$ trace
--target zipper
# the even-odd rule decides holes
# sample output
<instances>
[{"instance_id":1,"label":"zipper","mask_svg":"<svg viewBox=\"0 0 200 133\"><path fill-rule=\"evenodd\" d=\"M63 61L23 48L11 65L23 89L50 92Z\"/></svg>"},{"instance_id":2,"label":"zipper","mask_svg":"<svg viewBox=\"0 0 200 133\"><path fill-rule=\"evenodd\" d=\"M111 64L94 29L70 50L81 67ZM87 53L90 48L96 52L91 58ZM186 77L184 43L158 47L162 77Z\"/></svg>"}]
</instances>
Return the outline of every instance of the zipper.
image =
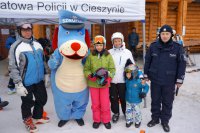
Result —
<instances>
[{"instance_id":1,"label":"zipper","mask_svg":"<svg viewBox=\"0 0 200 133\"><path fill-rule=\"evenodd\" d=\"M33 53L36 64L37 70L37 78L39 81L39 66L36 58L37 54L35 49L33 45L30 44L31 48L33 49Z\"/></svg>"}]
</instances>

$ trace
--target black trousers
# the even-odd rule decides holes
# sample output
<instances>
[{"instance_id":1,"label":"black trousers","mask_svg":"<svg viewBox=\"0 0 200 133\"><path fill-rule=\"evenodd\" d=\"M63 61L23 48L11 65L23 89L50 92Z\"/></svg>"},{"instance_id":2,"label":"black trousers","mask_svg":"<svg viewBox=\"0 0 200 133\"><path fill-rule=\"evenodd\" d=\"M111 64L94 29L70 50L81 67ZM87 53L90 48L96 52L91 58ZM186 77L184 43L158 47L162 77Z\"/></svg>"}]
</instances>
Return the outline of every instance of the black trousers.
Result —
<instances>
[{"instance_id":1,"label":"black trousers","mask_svg":"<svg viewBox=\"0 0 200 133\"><path fill-rule=\"evenodd\" d=\"M173 85L160 85L152 82L151 85L151 107L152 119L157 120L161 119L161 123L168 123L172 115L172 110L174 98L175 92L175 84Z\"/></svg>"},{"instance_id":2,"label":"black trousers","mask_svg":"<svg viewBox=\"0 0 200 133\"><path fill-rule=\"evenodd\" d=\"M136 60L138 56L137 51L137 50L136 46L129 46L129 50L131 51L134 58L134 60Z\"/></svg>"},{"instance_id":3,"label":"black trousers","mask_svg":"<svg viewBox=\"0 0 200 133\"><path fill-rule=\"evenodd\" d=\"M117 84L111 83L110 92L110 98L111 106L111 110L114 114L119 113L119 101L120 101L123 114L125 115L126 107L126 102L125 97L126 87L125 83L119 83Z\"/></svg>"},{"instance_id":4,"label":"black trousers","mask_svg":"<svg viewBox=\"0 0 200 133\"><path fill-rule=\"evenodd\" d=\"M43 112L43 106L46 104L47 100L47 94L46 89L44 83L44 81L39 82L38 84L34 84L30 86L25 86L26 90L27 88L28 94L28 95L24 97L24 96L21 97L22 103L21 108L22 114L22 118L24 119L29 117L32 116L32 118L37 119L38 119L42 118ZM31 108L34 107L33 109L33 113L32 114ZM34 95L34 100L33 98Z\"/></svg>"}]
</instances>

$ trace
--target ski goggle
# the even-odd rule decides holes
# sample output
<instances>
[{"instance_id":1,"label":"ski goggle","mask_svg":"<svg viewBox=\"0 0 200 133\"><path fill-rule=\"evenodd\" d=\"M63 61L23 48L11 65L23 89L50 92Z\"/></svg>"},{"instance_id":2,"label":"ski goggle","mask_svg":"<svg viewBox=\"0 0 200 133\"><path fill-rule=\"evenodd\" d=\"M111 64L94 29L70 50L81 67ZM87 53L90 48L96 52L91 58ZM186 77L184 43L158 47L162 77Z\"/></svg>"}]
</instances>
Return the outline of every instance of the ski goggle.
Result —
<instances>
[{"instance_id":1,"label":"ski goggle","mask_svg":"<svg viewBox=\"0 0 200 133\"><path fill-rule=\"evenodd\" d=\"M104 37L102 36L98 36L94 38L94 44L104 44L105 42L104 41Z\"/></svg>"}]
</instances>

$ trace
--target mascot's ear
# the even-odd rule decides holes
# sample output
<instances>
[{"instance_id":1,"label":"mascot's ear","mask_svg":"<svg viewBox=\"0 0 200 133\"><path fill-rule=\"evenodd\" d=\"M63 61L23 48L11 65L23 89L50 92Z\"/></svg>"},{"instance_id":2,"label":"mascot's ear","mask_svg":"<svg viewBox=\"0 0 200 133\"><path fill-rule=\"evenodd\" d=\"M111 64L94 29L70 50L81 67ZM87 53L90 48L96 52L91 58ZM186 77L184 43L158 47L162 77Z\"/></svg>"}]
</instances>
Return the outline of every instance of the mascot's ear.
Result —
<instances>
[{"instance_id":1,"label":"mascot's ear","mask_svg":"<svg viewBox=\"0 0 200 133\"><path fill-rule=\"evenodd\" d=\"M85 41L88 47L89 50L90 48L90 42L91 44L89 33L87 29L85 29Z\"/></svg>"},{"instance_id":2,"label":"mascot's ear","mask_svg":"<svg viewBox=\"0 0 200 133\"><path fill-rule=\"evenodd\" d=\"M58 46L58 27L56 27L53 34L52 45L52 49L55 50Z\"/></svg>"},{"instance_id":3,"label":"mascot's ear","mask_svg":"<svg viewBox=\"0 0 200 133\"><path fill-rule=\"evenodd\" d=\"M54 51L58 46L57 42L58 44L58 27L56 27L53 34L52 47ZM89 33L87 29L85 29L85 41L88 47L89 49L90 47L90 42L91 44L90 39Z\"/></svg>"}]
</instances>

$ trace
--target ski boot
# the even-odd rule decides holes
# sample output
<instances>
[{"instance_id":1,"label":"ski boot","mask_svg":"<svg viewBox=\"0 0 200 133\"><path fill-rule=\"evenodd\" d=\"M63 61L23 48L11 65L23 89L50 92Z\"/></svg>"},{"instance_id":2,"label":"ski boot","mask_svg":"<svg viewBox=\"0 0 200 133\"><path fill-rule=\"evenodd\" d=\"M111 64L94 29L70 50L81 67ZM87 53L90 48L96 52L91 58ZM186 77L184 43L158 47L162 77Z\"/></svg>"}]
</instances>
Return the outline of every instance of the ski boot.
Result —
<instances>
[{"instance_id":1,"label":"ski boot","mask_svg":"<svg viewBox=\"0 0 200 133\"><path fill-rule=\"evenodd\" d=\"M38 129L35 125L32 120L32 117L27 117L29 118L24 119L24 122L25 126L30 133L34 133L38 131Z\"/></svg>"}]
</instances>

